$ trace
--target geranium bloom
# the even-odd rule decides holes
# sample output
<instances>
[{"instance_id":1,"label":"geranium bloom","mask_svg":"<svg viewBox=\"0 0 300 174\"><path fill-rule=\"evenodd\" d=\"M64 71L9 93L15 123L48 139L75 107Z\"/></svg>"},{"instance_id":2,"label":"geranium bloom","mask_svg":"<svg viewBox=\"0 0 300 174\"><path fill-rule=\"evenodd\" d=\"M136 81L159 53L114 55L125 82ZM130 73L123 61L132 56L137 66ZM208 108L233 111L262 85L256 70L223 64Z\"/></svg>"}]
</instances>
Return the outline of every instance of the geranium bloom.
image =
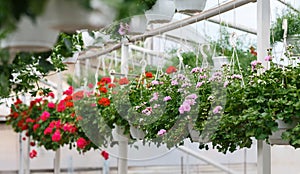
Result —
<instances>
[{"instance_id":1,"label":"geranium bloom","mask_svg":"<svg viewBox=\"0 0 300 174\"><path fill-rule=\"evenodd\" d=\"M98 100L98 104L104 106L109 106L110 104L110 100L107 98L104 97Z\"/></svg>"},{"instance_id":2,"label":"geranium bloom","mask_svg":"<svg viewBox=\"0 0 300 174\"><path fill-rule=\"evenodd\" d=\"M109 158L109 153L107 153L107 152L103 150L101 153L101 154L105 160L108 160Z\"/></svg>"},{"instance_id":3,"label":"geranium bloom","mask_svg":"<svg viewBox=\"0 0 300 174\"><path fill-rule=\"evenodd\" d=\"M74 106L74 103L69 101L68 100L65 104L66 107L69 108Z\"/></svg>"},{"instance_id":4,"label":"geranium bloom","mask_svg":"<svg viewBox=\"0 0 300 174\"><path fill-rule=\"evenodd\" d=\"M47 95L50 96L52 98L56 97L55 96L53 92L51 92Z\"/></svg>"},{"instance_id":5,"label":"geranium bloom","mask_svg":"<svg viewBox=\"0 0 300 174\"><path fill-rule=\"evenodd\" d=\"M107 77L102 77L100 81L100 83L103 82L101 83L107 84L111 83L111 78Z\"/></svg>"},{"instance_id":6,"label":"geranium bloom","mask_svg":"<svg viewBox=\"0 0 300 174\"><path fill-rule=\"evenodd\" d=\"M164 97L163 101L168 101L172 99L170 96L165 96L167 97Z\"/></svg>"},{"instance_id":7,"label":"geranium bloom","mask_svg":"<svg viewBox=\"0 0 300 174\"><path fill-rule=\"evenodd\" d=\"M221 106L217 106L213 109L213 113L216 114L220 113L223 108Z\"/></svg>"},{"instance_id":8,"label":"geranium bloom","mask_svg":"<svg viewBox=\"0 0 300 174\"><path fill-rule=\"evenodd\" d=\"M176 72L177 72L177 71L176 67L172 66L170 66L166 69L166 73L169 74Z\"/></svg>"},{"instance_id":9,"label":"geranium bloom","mask_svg":"<svg viewBox=\"0 0 300 174\"><path fill-rule=\"evenodd\" d=\"M99 90L101 93L107 93L108 89L107 91L107 88L103 87L100 87Z\"/></svg>"},{"instance_id":10,"label":"geranium bloom","mask_svg":"<svg viewBox=\"0 0 300 174\"><path fill-rule=\"evenodd\" d=\"M124 35L128 32L130 27L129 26L127 23L123 24L125 23L120 23L120 27L119 28L118 33L123 36Z\"/></svg>"},{"instance_id":11,"label":"geranium bloom","mask_svg":"<svg viewBox=\"0 0 300 174\"><path fill-rule=\"evenodd\" d=\"M52 141L55 142L59 142L61 139L61 135L59 130L56 130L52 136Z\"/></svg>"},{"instance_id":12,"label":"geranium bloom","mask_svg":"<svg viewBox=\"0 0 300 174\"><path fill-rule=\"evenodd\" d=\"M35 121L35 120L31 118L27 118L25 122L28 123L34 123Z\"/></svg>"},{"instance_id":13,"label":"geranium bloom","mask_svg":"<svg viewBox=\"0 0 300 174\"><path fill-rule=\"evenodd\" d=\"M146 79L147 78L153 78L153 74L150 72L145 72Z\"/></svg>"},{"instance_id":14,"label":"geranium bloom","mask_svg":"<svg viewBox=\"0 0 300 174\"><path fill-rule=\"evenodd\" d=\"M41 120L45 121L50 117L50 113L46 111L44 111L40 117Z\"/></svg>"},{"instance_id":15,"label":"geranium bloom","mask_svg":"<svg viewBox=\"0 0 300 174\"><path fill-rule=\"evenodd\" d=\"M76 127L74 125L67 123L66 122L63 126L63 130L67 132L74 133L76 131Z\"/></svg>"},{"instance_id":16,"label":"geranium bloom","mask_svg":"<svg viewBox=\"0 0 300 174\"><path fill-rule=\"evenodd\" d=\"M88 145L88 142L83 138L82 137L78 138L78 140L76 142L78 148L83 149L87 146L85 145Z\"/></svg>"},{"instance_id":17,"label":"geranium bloom","mask_svg":"<svg viewBox=\"0 0 300 174\"><path fill-rule=\"evenodd\" d=\"M265 61L272 61L272 56L269 55L265 57Z\"/></svg>"},{"instance_id":18,"label":"geranium bloom","mask_svg":"<svg viewBox=\"0 0 300 174\"><path fill-rule=\"evenodd\" d=\"M108 88L115 88L117 86L115 84L111 83L109 85L108 83Z\"/></svg>"},{"instance_id":19,"label":"geranium bloom","mask_svg":"<svg viewBox=\"0 0 300 174\"><path fill-rule=\"evenodd\" d=\"M89 88L93 88L95 86L91 83L89 83L88 86Z\"/></svg>"},{"instance_id":20,"label":"geranium bloom","mask_svg":"<svg viewBox=\"0 0 300 174\"><path fill-rule=\"evenodd\" d=\"M35 142L30 142L30 146L35 146Z\"/></svg>"},{"instance_id":21,"label":"geranium bloom","mask_svg":"<svg viewBox=\"0 0 300 174\"><path fill-rule=\"evenodd\" d=\"M125 85L129 83L129 80L125 77L123 78L121 78L118 83L121 85Z\"/></svg>"},{"instance_id":22,"label":"geranium bloom","mask_svg":"<svg viewBox=\"0 0 300 174\"><path fill-rule=\"evenodd\" d=\"M37 151L36 150L32 150L29 154L30 159L31 158L35 158L37 155Z\"/></svg>"},{"instance_id":23,"label":"geranium bloom","mask_svg":"<svg viewBox=\"0 0 300 174\"><path fill-rule=\"evenodd\" d=\"M44 135L47 135L52 133L53 128L49 127L47 127L44 131Z\"/></svg>"},{"instance_id":24,"label":"geranium bloom","mask_svg":"<svg viewBox=\"0 0 300 174\"><path fill-rule=\"evenodd\" d=\"M61 102L57 105L57 112L62 112L66 109L65 102L66 101L61 100L63 101L59 101Z\"/></svg>"},{"instance_id":25,"label":"geranium bloom","mask_svg":"<svg viewBox=\"0 0 300 174\"><path fill-rule=\"evenodd\" d=\"M48 103L48 108L53 109L56 107L55 103L51 102Z\"/></svg>"},{"instance_id":26,"label":"geranium bloom","mask_svg":"<svg viewBox=\"0 0 300 174\"><path fill-rule=\"evenodd\" d=\"M74 93L73 94L73 99L74 101L81 100L84 96L84 91L78 91Z\"/></svg>"},{"instance_id":27,"label":"geranium bloom","mask_svg":"<svg viewBox=\"0 0 300 174\"><path fill-rule=\"evenodd\" d=\"M33 131L35 132L40 126L40 124L34 124L33 127Z\"/></svg>"},{"instance_id":28,"label":"geranium bloom","mask_svg":"<svg viewBox=\"0 0 300 174\"><path fill-rule=\"evenodd\" d=\"M160 129L157 134L157 135L162 136L167 132L165 129Z\"/></svg>"},{"instance_id":29,"label":"geranium bloom","mask_svg":"<svg viewBox=\"0 0 300 174\"><path fill-rule=\"evenodd\" d=\"M71 85L67 90L62 93L65 95L71 95L73 92L73 87Z\"/></svg>"},{"instance_id":30,"label":"geranium bloom","mask_svg":"<svg viewBox=\"0 0 300 174\"><path fill-rule=\"evenodd\" d=\"M154 80L150 83L153 85L159 85L159 82L156 80Z\"/></svg>"}]
</instances>

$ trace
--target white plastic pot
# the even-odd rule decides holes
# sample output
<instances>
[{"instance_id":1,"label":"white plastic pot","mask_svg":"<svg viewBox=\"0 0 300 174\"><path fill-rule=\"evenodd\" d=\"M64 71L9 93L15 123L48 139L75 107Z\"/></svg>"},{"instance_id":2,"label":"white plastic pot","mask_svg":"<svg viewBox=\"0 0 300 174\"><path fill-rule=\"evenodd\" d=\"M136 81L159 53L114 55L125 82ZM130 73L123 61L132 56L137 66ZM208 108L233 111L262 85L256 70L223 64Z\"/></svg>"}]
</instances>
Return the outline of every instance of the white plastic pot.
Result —
<instances>
[{"instance_id":1,"label":"white plastic pot","mask_svg":"<svg viewBox=\"0 0 300 174\"><path fill-rule=\"evenodd\" d=\"M147 26L147 20L145 15L136 15L138 16L133 16L130 21L129 25L129 29L128 34L133 35L139 34L143 34L146 30Z\"/></svg>"},{"instance_id":2,"label":"white plastic pot","mask_svg":"<svg viewBox=\"0 0 300 174\"><path fill-rule=\"evenodd\" d=\"M115 127L112 131L112 136L114 141L128 141L129 136L128 135L124 135L124 129L120 128L122 127L116 126Z\"/></svg>"},{"instance_id":3,"label":"white plastic pot","mask_svg":"<svg viewBox=\"0 0 300 174\"><path fill-rule=\"evenodd\" d=\"M153 7L149 10L145 12L145 15L149 24L154 23L163 23L170 22L172 19L175 12L175 5L173 0L157 0Z\"/></svg>"},{"instance_id":4,"label":"white plastic pot","mask_svg":"<svg viewBox=\"0 0 300 174\"><path fill-rule=\"evenodd\" d=\"M215 56L217 57L212 57L213 62L214 66L215 71L216 70L220 70L223 64L228 64L228 58L225 56Z\"/></svg>"},{"instance_id":5,"label":"white plastic pot","mask_svg":"<svg viewBox=\"0 0 300 174\"><path fill-rule=\"evenodd\" d=\"M40 52L47 51L51 50L54 44L56 43L59 32L48 28L47 25L43 25L41 22L33 23L30 18L24 17L23 16L17 26L17 27L16 31L15 31L9 35L3 41L2 39L1 46L3 48L7 48L12 52L18 52L22 51L27 52Z\"/></svg>"},{"instance_id":6,"label":"white plastic pot","mask_svg":"<svg viewBox=\"0 0 300 174\"><path fill-rule=\"evenodd\" d=\"M205 7L206 3L207 0L174 0L175 6L178 12L194 13L203 11Z\"/></svg>"},{"instance_id":7,"label":"white plastic pot","mask_svg":"<svg viewBox=\"0 0 300 174\"><path fill-rule=\"evenodd\" d=\"M279 124L278 125L279 130L275 132L274 131L270 137L269 135L269 140L270 144L275 145L289 145L289 142L282 139L282 137L281 137L283 132L284 132L288 129L292 128L296 126L296 122L292 123L293 124L288 124L284 122L281 120L277 120L275 121Z\"/></svg>"},{"instance_id":8,"label":"white plastic pot","mask_svg":"<svg viewBox=\"0 0 300 174\"><path fill-rule=\"evenodd\" d=\"M109 8L102 3L102 5L98 5L96 6L102 9L94 10L88 10L81 7L77 1L71 0L49 0L44 14L42 17L43 20L47 21L50 27L57 30L67 32L74 32L81 29L98 29L104 27L112 22L115 16L115 13L113 9L105 9Z\"/></svg>"},{"instance_id":9,"label":"white plastic pot","mask_svg":"<svg viewBox=\"0 0 300 174\"><path fill-rule=\"evenodd\" d=\"M140 129L133 126L130 126L130 131L132 138L137 139L143 139L145 137L145 133L141 130Z\"/></svg>"}]
</instances>

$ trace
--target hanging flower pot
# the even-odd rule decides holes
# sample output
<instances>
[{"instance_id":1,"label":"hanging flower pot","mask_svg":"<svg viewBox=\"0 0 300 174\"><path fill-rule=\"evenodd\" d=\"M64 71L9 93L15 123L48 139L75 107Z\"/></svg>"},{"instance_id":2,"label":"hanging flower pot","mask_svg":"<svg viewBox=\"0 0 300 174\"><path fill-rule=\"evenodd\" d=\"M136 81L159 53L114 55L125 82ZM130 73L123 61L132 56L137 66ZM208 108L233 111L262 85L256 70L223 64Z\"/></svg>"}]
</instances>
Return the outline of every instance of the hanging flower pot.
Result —
<instances>
[{"instance_id":1,"label":"hanging flower pot","mask_svg":"<svg viewBox=\"0 0 300 174\"><path fill-rule=\"evenodd\" d=\"M200 135L200 132L194 129L192 124L188 124L188 128L190 136L190 137L194 143L195 142L206 143L210 142L209 137L206 136L204 137Z\"/></svg>"},{"instance_id":2,"label":"hanging flower pot","mask_svg":"<svg viewBox=\"0 0 300 174\"><path fill-rule=\"evenodd\" d=\"M269 135L269 140L270 144L275 145L289 145L289 142L285 140L283 140L281 136L282 136L282 133L286 131L288 129L292 128L296 126L296 122L291 123L293 124L288 124L281 120L278 120L277 118L276 122L278 123L278 128L280 129L275 132L274 131L270 137Z\"/></svg>"},{"instance_id":3,"label":"hanging flower pot","mask_svg":"<svg viewBox=\"0 0 300 174\"><path fill-rule=\"evenodd\" d=\"M97 10L84 9L77 1L71 0L63 0L65 1L57 0L51 0L47 5L44 15L41 17L46 21L47 21L50 26L55 29L66 32L74 32L80 29L98 29L107 25L111 23L114 19L115 13L113 9L107 10L108 7L102 3L102 9L95 11Z\"/></svg>"},{"instance_id":4,"label":"hanging flower pot","mask_svg":"<svg viewBox=\"0 0 300 174\"><path fill-rule=\"evenodd\" d=\"M140 129L134 126L130 126L130 131L132 138L137 139L143 139L145 137L145 133Z\"/></svg>"},{"instance_id":5,"label":"hanging flower pot","mask_svg":"<svg viewBox=\"0 0 300 174\"><path fill-rule=\"evenodd\" d=\"M114 141L128 141L129 135L125 135L124 133L124 129L119 126L115 126L115 127L112 131L112 136Z\"/></svg>"},{"instance_id":6,"label":"hanging flower pot","mask_svg":"<svg viewBox=\"0 0 300 174\"><path fill-rule=\"evenodd\" d=\"M49 29L46 25L44 25L40 22L38 22L34 24L29 18L23 17L20 21L17 27L16 31L15 31L9 35L2 41L1 46L3 48L7 48L11 51L10 52L14 53L22 51L25 52L42 52L51 50L51 49L56 42L59 33L57 31Z\"/></svg>"},{"instance_id":7,"label":"hanging flower pot","mask_svg":"<svg viewBox=\"0 0 300 174\"><path fill-rule=\"evenodd\" d=\"M208 0L174 0L175 5L178 12L194 13L203 11L204 7L205 9L206 1Z\"/></svg>"},{"instance_id":8,"label":"hanging flower pot","mask_svg":"<svg viewBox=\"0 0 300 174\"><path fill-rule=\"evenodd\" d=\"M291 56L299 56L300 54L300 35L289 35L287 38L287 45L289 45L293 46L293 48L291 52Z\"/></svg>"},{"instance_id":9,"label":"hanging flower pot","mask_svg":"<svg viewBox=\"0 0 300 174\"><path fill-rule=\"evenodd\" d=\"M129 24L129 29L128 34L133 35L138 34L142 34L146 31L147 25L147 20L145 15L136 15L138 16L133 16L131 19L130 23Z\"/></svg>"},{"instance_id":10,"label":"hanging flower pot","mask_svg":"<svg viewBox=\"0 0 300 174\"><path fill-rule=\"evenodd\" d=\"M221 69L221 68L223 64L227 64L228 62L228 58L225 56L216 56L212 57L212 58L214 66L214 69L218 70Z\"/></svg>"},{"instance_id":11,"label":"hanging flower pot","mask_svg":"<svg viewBox=\"0 0 300 174\"><path fill-rule=\"evenodd\" d=\"M145 15L147 19L148 23L148 24L153 23L165 23L171 21L175 12L175 5L173 0L157 0L153 7L149 10L145 12Z\"/></svg>"}]
</instances>

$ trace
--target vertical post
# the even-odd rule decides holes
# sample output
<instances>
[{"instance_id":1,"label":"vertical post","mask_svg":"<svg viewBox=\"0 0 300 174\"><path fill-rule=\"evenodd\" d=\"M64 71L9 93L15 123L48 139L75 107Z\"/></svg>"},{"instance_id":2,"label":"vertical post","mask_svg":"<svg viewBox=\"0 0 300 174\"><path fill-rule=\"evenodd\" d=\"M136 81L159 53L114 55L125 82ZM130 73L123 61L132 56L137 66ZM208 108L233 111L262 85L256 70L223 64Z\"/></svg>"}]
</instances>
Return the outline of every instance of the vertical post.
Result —
<instances>
[{"instance_id":1,"label":"vertical post","mask_svg":"<svg viewBox=\"0 0 300 174\"><path fill-rule=\"evenodd\" d=\"M127 174L128 172L128 163L127 159L128 155L128 140L122 138L118 143L119 152L118 165L118 174ZM128 73L128 65L129 49L128 45L127 45L123 43L121 49L121 73L127 75Z\"/></svg>"},{"instance_id":2,"label":"vertical post","mask_svg":"<svg viewBox=\"0 0 300 174\"><path fill-rule=\"evenodd\" d=\"M60 174L60 166L61 152L60 148L55 151L54 164L54 174ZM60 100L63 92L62 91L62 74L60 71L57 75L58 81L57 86L58 84L57 89L57 99Z\"/></svg>"},{"instance_id":3,"label":"vertical post","mask_svg":"<svg viewBox=\"0 0 300 174\"><path fill-rule=\"evenodd\" d=\"M257 54L258 59L262 62L263 66L267 67L267 63L264 59L267 55L267 50L270 46L270 0L257 0L257 44L258 56ZM257 166L258 164L257 170L258 170L257 174L271 174L271 149L270 145L266 144L264 141L258 140L257 145Z\"/></svg>"},{"instance_id":4,"label":"vertical post","mask_svg":"<svg viewBox=\"0 0 300 174\"><path fill-rule=\"evenodd\" d=\"M25 169L24 167L25 171L24 174L30 174L30 160L29 156L30 150L30 137L28 137L26 142L24 150L26 147L25 154L25 164L24 162Z\"/></svg>"},{"instance_id":5,"label":"vertical post","mask_svg":"<svg viewBox=\"0 0 300 174\"><path fill-rule=\"evenodd\" d=\"M19 170L18 174L24 174L24 165L23 152L23 148L22 137L22 133L19 133Z\"/></svg>"}]
</instances>

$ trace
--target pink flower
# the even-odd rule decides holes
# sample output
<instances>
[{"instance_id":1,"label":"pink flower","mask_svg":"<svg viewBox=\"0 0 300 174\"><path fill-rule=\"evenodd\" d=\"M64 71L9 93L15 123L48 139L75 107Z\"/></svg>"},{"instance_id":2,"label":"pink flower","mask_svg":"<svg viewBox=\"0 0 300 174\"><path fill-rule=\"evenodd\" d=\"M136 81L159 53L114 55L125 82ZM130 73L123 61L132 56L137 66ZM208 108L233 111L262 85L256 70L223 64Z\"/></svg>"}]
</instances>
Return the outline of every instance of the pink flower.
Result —
<instances>
[{"instance_id":1,"label":"pink flower","mask_svg":"<svg viewBox=\"0 0 300 174\"><path fill-rule=\"evenodd\" d=\"M36 121L31 118L27 118L26 121L26 123L34 123Z\"/></svg>"},{"instance_id":2,"label":"pink flower","mask_svg":"<svg viewBox=\"0 0 300 174\"><path fill-rule=\"evenodd\" d=\"M93 88L95 86L91 83L89 83L88 86L89 88Z\"/></svg>"},{"instance_id":3,"label":"pink flower","mask_svg":"<svg viewBox=\"0 0 300 174\"><path fill-rule=\"evenodd\" d=\"M125 24L121 23L120 22L120 27L118 31L119 34L122 35L128 34L127 33L129 30L129 26L126 22Z\"/></svg>"},{"instance_id":4,"label":"pink flower","mask_svg":"<svg viewBox=\"0 0 300 174\"><path fill-rule=\"evenodd\" d=\"M33 130L34 132L41 126L38 124L34 124L33 126Z\"/></svg>"},{"instance_id":5,"label":"pink flower","mask_svg":"<svg viewBox=\"0 0 300 174\"><path fill-rule=\"evenodd\" d=\"M262 62L255 60L251 62L252 71L254 71L257 67L257 65L262 64L260 63Z\"/></svg>"},{"instance_id":6,"label":"pink flower","mask_svg":"<svg viewBox=\"0 0 300 174\"><path fill-rule=\"evenodd\" d=\"M66 108L65 103L66 102L62 100L62 102L61 100L57 107L57 112L63 112Z\"/></svg>"},{"instance_id":7,"label":"pink flower","mask_svg":"<svg viewBox=\"0 0 300 174\"><path fill-rule=\"evenodd\" d=\"M176 86L174 85L178 85L178 81L174 80L172 80L171 83L171 85Z\"/></svg>"},{"instance_id":8,"label":"pink flower","mask_svg":"<svg viewBox=\"0 0 300 174\"><path fill-rule=\"evenodd\" d=\"M53 128L49 127L47 127L44 131L44 135L47 135L52 133Z\"/></svg>"},{"instance_id":9,"label":"pink flower","mask_svg":"<svg viewBox=\"0 0 300 174\"><path fill-rule=\"evenodd\" d=\"M220 112L223 108L221 106L217 106L213 109L213 113L216 114L220 113Z\"/></svg>"},{"instance_id":10,"label":"pink flower","mask_svg":"<svg viewBox=\"0 0 300 174\"><path fill-rule=\"evenodd\" d=\"M80 139L79 137L76 143L78 148L83 149L87 146L85 145L88 145L88 143L84 138L80 137Z\"/></svg>"},{"instance_id":11,"label":"pink flower","mask_svg":"<svg viewBox=\"0 0 300 174\"><path fill-rule=\"evenodd\" d=\"M158 96L159 96L157 92L153 93L153 96L150 100L150 102L157 100L158 100Z\"/></svg>"},{"instance_id":12,"label":"pink flower","mask_svg":"<svg viewBox=\"0 0 300 174\"><path fill-rule=\"evenodd\" d=\"M191 94L187 96L186 99L193 99L194 100L198 98L196 94Z\"/></svg>"},{"instance_id":13,"label":"pink flower","mask_svg":"<svg viewBox=\"0 0 300 174\"><path fill-rule=\"evenodd\" d=\"M59 130L56 130L52 136L52 141L55 142L59 142L61 139L61 135Z\"/></svg>"},{"instance_id":14,"label":"pink flower","mask_svg":"<svg viewBox=\"0 0 300 174\"><path fill-rule=\"evenodd\" d=\"M160 129L157 134L157 135L162 136L167 132L165 129Z\"/></svg>"},{"instance_id":15,"label":"pink flower","mask_svg":"<svg viewBox=\"0 0 300 174\"><path fill-rule=\"evenodd\" d=\"M47 95L50 96L52 98L56 97L55 96L53 92L51 92Z\"/></svg>"},{"instance_id":16,"label":"pink flower","mask_svg":"<svg viewBox=\"0 0 300 174\"><path fill-rule=\"evenodd\" d=\"M203 70L203 69L199 67L196 67L192 69L191 72L191 73L202 72Z\"/></svg>"},{"instance_id":17,"label":"pink flower","mask_svg":"<svg viewBox=\"0 0 300 174\"><path fill-rule=\"evenodd\" d=\"M159 82L156 80L154 80L150 83L153 85L159 85Z\"/></svg>"},{"instance_id":18,"label":"pink flower","mask_svg":"<svg viewBox=\"0 0 300 174\"><path fill-rule=\"evenodd\" d=\"M45 121L50 117L50 113L46 111L44 111L41 116L40 115L41 120Z\"/></svg>"},{"instance_id":19,"label":"pink flower","mask_svg":"<svg viewBox=\"0 0 300 174\"><path fill-rule=\"evenodd\" d=\"M196 87L197 88L201 87L204 83L204 81L200 82L197 82Z\"/></svg>"},{"instance_id":20,"label":"pink flower","mask_svg":"<svg viewBox=\"0 0 300 174\"><path fill-rule=\"evenodd\" d=\"M265 57L265 61L272 61L272 57L269 55Z\"/></svg>"},{"instance_id":21,"label":"pink flower","mask_svg":"<svg viewBox=\"0 0 300 174\"><path fill-rule=\"evenodd\" d=\"M50 102L48 104L48 108L53 109L56 107L55 104L56 103Z\"/></svg>"},{"instance_id":22,"label":"pink flower","mask_svg":"<svg viewBox=\"0 0 300 174\"><path fill-rule=\"evenodd\" d=\"M226 88L228 86L229 82L227 81L225 81L224 84L224 88Z\"/></svg>"},{"instance_id":23,"label":"pink flower","mask_svg":"<svg viewBox=\"0 0 300 174\"><path fill-rule=\"evenodd\" d=\"M63 125L63 130L67 132L74 133L76 131L76 127L75 127L72 125L68 123L67 123Z\"/></svg>"},{"instance_id":24,"label":"pink flower","mask_svg":"<svg viewBox=\"0 0 300 174\"><path fill-rule=\"evenodd\" d=\"M142 111L142 113L147 115L151 115L152 111L152 107L148 107Z\"/></svg>"},{"instance_id":25,"label":"pink flower","mask_svg":"<svg viewBox=\"0 0 300 174\"><path fill-rule=\"evenodd\" d=\"M32 150L29 154L29 156L31 159L36 157L37 155L37 151L36 150Z\"/></svg>"},{"instance_id":26,"label":"pink flower","mask_svg":"<svg viewBox=\"0 0 300 174\"><path fill-rule=\"evenodd\" d=\"M165 96L167 97L164 97L163 101L168 101L172 99L170 96Z\"/></svg>"}]
</instances>

